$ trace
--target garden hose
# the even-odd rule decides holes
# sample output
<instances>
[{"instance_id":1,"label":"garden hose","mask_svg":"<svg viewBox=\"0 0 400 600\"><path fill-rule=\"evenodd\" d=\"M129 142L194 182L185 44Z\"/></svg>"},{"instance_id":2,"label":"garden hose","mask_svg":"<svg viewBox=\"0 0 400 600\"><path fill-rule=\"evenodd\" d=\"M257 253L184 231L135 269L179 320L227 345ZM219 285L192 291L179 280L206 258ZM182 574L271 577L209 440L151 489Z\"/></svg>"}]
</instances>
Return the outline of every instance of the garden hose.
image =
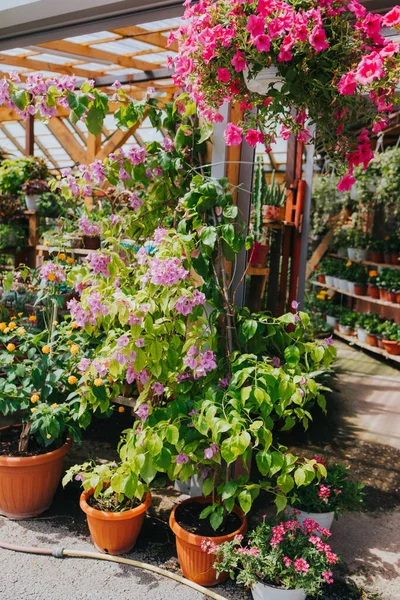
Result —
<instances>
[{"instance_id":1,"label":"garden hose","mask_svg":"<svg viewBox=\"0 0 400 600\"><path fill-rule=\"evenodd\" d=\"M94 552L69 550L58 547L52 549L23 546L17 546L0 541L0 548L17 552L32 554L52 556L56 558L62 558L66 557L95 559L129 565L145 570L150 571L169 578L193 589L214 600L227 600L226 598L183 577L153 565L130 559Z\"/></svg>"}]
</instances>

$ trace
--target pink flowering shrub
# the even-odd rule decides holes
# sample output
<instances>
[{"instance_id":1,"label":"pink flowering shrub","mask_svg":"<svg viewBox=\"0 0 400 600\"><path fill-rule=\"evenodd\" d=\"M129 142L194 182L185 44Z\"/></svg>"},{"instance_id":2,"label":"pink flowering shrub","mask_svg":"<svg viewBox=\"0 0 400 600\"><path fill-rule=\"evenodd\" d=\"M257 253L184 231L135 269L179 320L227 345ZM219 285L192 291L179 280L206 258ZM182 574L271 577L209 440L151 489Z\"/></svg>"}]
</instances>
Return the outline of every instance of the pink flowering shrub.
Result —
<instances>
[{"instance_id":1,"label":"pink flowering shrub","mask_svg":"<svg viewBox=\"0 0 400 600\"><path fill-rule=\"evenodd\" d=\"M243 543L242 536L238 536L231 542L226 542L218 546L207 544L207 539L203 545L204 551L213 552L216 557L214 567L218 573L228 571L233 579L247 587L253 587L259 582L268 585L278 586L288 590L303 589L306 594L313 597L321 595L324 584L333 584L332 568L339 560L326 541L328 532L321 530L314 521L308 523L308 527L303 527L295 520L269 521L264 518L262 523L248 535L247 543Z\"/></svg>"},{"instance_id":2,"label":"pink flowering shrub","mask_svg":"<svg viewBox=\"0 0 400 600\"><path fill-rule=\"evenodd\" d=\"M214 122L221 121L220 107L227 101L238 102L244 113L244 119L238 124L229 123L224 131L227 145L239 145L244 137L251 146L263 141L268 150L278 132L286 139L292 132L300 141L307 142L311 137L307 122L317 124L319 142L335 162L347 162L348 171L340 184L341 191L349 189L354 182L353 171L358 164L366 167L373 156L369 132L366 128L359 134L350 132L348 128L362 118L365 126L383 124L397 101L395 91L400 75L399 44L382 36L382 27L400 27L398 6L385 16L370 13L356 0L345 2L338 0L300 3L293 0L261 0L246 2L238 0L201 0L195 4L185 2L184 24L177 31L170 34L170 41L178 40L179 52L170 64L175 68L174 80L177 86L187 90L204 118ZM265 85L265 93L250 91L252 81L262 69L270 67L275 71L279 85ZM375 110L368 110L368 105L375 106Z\"/></svg>"},{"instance_id":3,"label":"pink flowering shrub","mask_svg":"<svg viewBox=\"0 0 400 600\"><path fill-rule=\"evenodd\" d=\"M326 469L326 477L324 477L318 482L313 482L309 485L305 486L299 486L296 490L293 499L293 506L297 509L307 512L316 513L335 512L335 519L346 510L358 510L362 507L364 485L351 480L349 470L342 464L328 464L320 457L316 455L315 460L325 465Z\"/></svg>"}]
</instances>

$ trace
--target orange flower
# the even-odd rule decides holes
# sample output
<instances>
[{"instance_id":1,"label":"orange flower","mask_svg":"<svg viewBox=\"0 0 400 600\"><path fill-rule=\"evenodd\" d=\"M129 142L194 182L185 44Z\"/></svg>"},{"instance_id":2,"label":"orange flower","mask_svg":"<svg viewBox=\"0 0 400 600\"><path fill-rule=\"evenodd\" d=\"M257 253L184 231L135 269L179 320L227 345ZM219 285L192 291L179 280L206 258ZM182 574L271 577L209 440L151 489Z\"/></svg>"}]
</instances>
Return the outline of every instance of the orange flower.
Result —
<instances>
[{"instance_id":1,"label":"orange flower","mask_svg":"<svg viewBox=\"0 0 400 600\"><path fill-rule=\"evenodd\" d=\"M70 350L71 354L76 355L79 351L79 346L76 344L72 344L70 348Z\"/></svg>"},{"instance_id":2,"label":"orange flower","mask_svg":"<svg viewBox=\"0 0 400 600\"><path fill-rule=\"evenodd\" d=\"M72 321L74 322L71 322L71 325L72 329L77 329L79 326L76 321Z\"/></svg>"},{"instance_id":3,"label":"orange flower","mask_svg":"<svg viewBox=\"0 0 400 600\"><path fill-rule=\"evenodd\" d=\"M67 263L72 265L73 263L74 265L75 260L74 262L74 258L70 257L68 258L67 259Z\"/></svg>"},{"instance_id":4,"label":"orange flower","mask_svg":"<svg viewBox=\"0 0 400 600\"><path fill-rule=\"evenodd\" d=\"M33 322L37 320L37 317L35 315L31 315L30 317L29 315L29 321Z\"/></svg>"},{"instance_id":5,"label":"orange flower","mask_svg":"<svg viewBox=\"0 0 400 600\"><path fill-rule=\"evenodd\" d=\"M94 385L97 387L99 387L103 385L103 380L100 378L96 378L94 381Z\"/></svg>"},{"instance_id":6,"label":"orange flower","mask_svg":"<svg viewBox=\"0 0 400 600\"><path fill-rule=\"evenodd\" d=\"M13 321L12 321L8 324L8 328L11 329L11 330L16 328L17 326L17 324Z\"/></svg>"},{"instance_id":7,"label":"orange flower","mask_svg":"<svg viewBox=\"0 0 400 600\"><path fill-rule=\"evenodd\" d=\"M124 413L125 411L125 407L123 406L119 406L118 411L120 413Z\"/></svg>"},{"instance_id":8,"label":"orange flower","mask_svg":"<svg viewBox=\"0 0 400 600\"><path fill-rule=\"evenodd\" d=\"M66 255L65 253L61 253L58 255L58 259L64 261L66 260Z\"/></svg>"},{"instance_id":9,"label":"orange flower","mask_svg":"<svg viewBox=\"0 0 400 600\"><path fill-rule=\"evenodd\" d=\"M45 345L44 347L43 345L42 352L45 354L50 354L51 350L51 348L47 345Z\"/></svg>"},{"instance_id":10,"label":"orange flower","mask_svg":"<svg viewBox=\"0 0 400 600\"><path fill-rule=\"evenodd\" d=\"M58 405L57 403L53 403L51 406L51 408L55 409Z\"/></svg>"},{"instance_id":11,"label":"orange flower","mask_svg":"<svg viewBox=\"0 0 400 600\"><path fill-rule=\"evenodd\" d=\"M54 273L52 272L50 272L48 276L48 280L52 282L55 281L56 277Z\"/></svg>"},{"instance_id":12,"label":"orange flower","mask_svg":"<svg viewBox=\"0 0 400 600\"><path fill-rule=\"evenodd\" d=\"M369 276L371 277L375 277L378 276L378 272L376 270L372 270L369 272Z\"/></svg>"},{"instance_id":13,"label":"orange flower","mask_svg":"<svg viewBox=\"0 0 400 600\"><path fill-rule=\"evenodd\" d=\"M73 375L72 375L68 377L68 381L67 379L69 385L73 385L77 382L77 378Z\"/></svg>"},{"instance_id":14,"label":"orange flower","mask_svg":"<svg viewBox=\"0 0 400 600\"><path fill-rule=\"evenodd\" d=\"M6 349L10 352L11 352L15 351L16 347L13 343L9 343L6 347Z\"/></svg>"},{"instance_id":15,"label":"orange flower","mask_svg":"<svg viewBox=\"0 0 400 600\"><path fill-rule=\"evenodd\" d=\"M41 397L37 394L33 394L30 399L30 401L34 404L38 402L40 398Z\"/></svg>"},{"instance_id":16,"label":"orange flower","mask_svg":"<svg viewBox=\"0 0 400 600\"><path fill-rule=\"evenodd\" d=\"M52 436L49 434L47 434L46 438L49 439L51 439Z\"/></svg>"},{"instance_id":17,"label":"orange flower","mask_svg":"<svg viewBox=\"0 0 400 600\"><path fill-rule=\"evenodd\" d=\"M6 329L7 325L5 322L1 322L0 325L0 331L4 331Z\"/></svg>"}]
</instances>

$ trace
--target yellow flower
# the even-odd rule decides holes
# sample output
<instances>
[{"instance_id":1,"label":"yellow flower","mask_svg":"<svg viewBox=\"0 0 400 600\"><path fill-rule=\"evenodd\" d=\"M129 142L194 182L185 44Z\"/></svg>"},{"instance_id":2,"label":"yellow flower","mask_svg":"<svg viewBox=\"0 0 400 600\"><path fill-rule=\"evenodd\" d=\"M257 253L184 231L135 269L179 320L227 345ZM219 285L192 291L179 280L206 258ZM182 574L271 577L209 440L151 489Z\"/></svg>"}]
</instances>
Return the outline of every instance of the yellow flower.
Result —
<instances>
[{"instance_id":1,"label":"yellow flower","mask_svg":"<svg viewBox=\"0 0 400 600\"><path fill-rule=\"evenodd\" d=\"M79 346L76 344L72 344L70 350L71 354L76 355L79 351Z\"/></svg>"},{"instance_id":2,"label":"yellow flower","mask_svg":"<svg viewBox=\"0 0 400 600\"><path fill-rule=\"evenodd\" d=\"M8 328L11 329L11 330L16 328L17 326L17 324L13 321L12 321L8 324Z\"/></svg>"},{"instance_id":3,"label":"yellow flower","mask_svg":"<svg viewBox=\"0 0 400 600\"><path fill-rule=\"evenodd\" d=\"M49 439L51 439L52 436L49 434L47 434L46 438Z\"/></svg>"},{"instance_id":4,"label":"yellow flower","mask_svg":"<svg viewBox=\"0 0 400 600\"><path fill-rule=\"evenodd\" d=\"M52 282L55 281L56 277L54 273L52 271L50 274L49 272L48 279L48 280Z\"/></svg>"},{"instance_id":5,"label":"yellow flower","mask_svg":"<svg viewBox=\"0 0 400 600\"><path fill-rule=\"evenodd\" d=\"M103 385L103 380L100 378L96 378L94 381L94 385L97 387L99 387Z\"/></svg>"},{"instance_id":6,"label":"yellow flower","mask_svg":"<svg viewBox=\"0 0 400 600\"><path fill-rule=\"evenodd\" d=\"M50 246L49 241L44 241L43 244L45 246L49 246L49 244Z\"/></svg>"},{"instance_id":7,"label":"yellow flower","mask_svg":"<svg viewBox=\"0 0 400 600\"><path fill-rule=\"evenodd\" d=\"M11 352L15 351L16 347L13 343L9 343L6 348L7 348L8 351Z\"/></svg>"},{"instance_id":8,"label":"yellow flower","mask_svg":"<svg viewBox=\"0 0 400 600\"><path fill-rule=\"evenodd\" d=\"M352 264L351 260L350 262L349 260L346 264L346 267L350 267Z\"/></svg>"},{"instance_id":9,"label":"yellow flower","mask_svg":"<svg viewBox=\"0 0 400 600\"><path fill-rule=\"evenodd\" d=\"M30 401L34 404L38 402L40 398L41 397L37 394L33 394L30 399Z\"/></svg>"},{"instance_id":10,"label":"yellow flower","mask_svg":"<svg viewBox=\"0 0 400 600\"><path fill-rule=\"evenodd\" d=\"M57 403L53 403L51 406L51 408L55 409L58 405Z\"/></svg>"},{"instance_id":11,"label":"yellow flower","mask_svg":"<svg viewBox=\"0 0 400 600\"><path fill-rule=\"evenodd\" d=\"M12 316L14 317L10 317L12 318L9 320L14 321L18 318L16 316Z\"/></svg>"},{"instance_id":12,"label":"yellow flower","mask_svg":"<svg viewBox=\"0 0 400 600\"><path fill-rule=\"evenodd\" d=\"M44 347L43 345L42 352L45 354L50 354L51 350L51 348L47 345L45 345Z\"/></svg>"},{"instance_id":13,"label":"yellow flower","mask_svg":"<svg viewBox=\"0 0 400 600\"><path fill-rule=\"evenodd\" d=\"M30 317L29 315L29 321L33 322L37 320L37 317L35 315L31 315Z\"/></svg>"},{"instance_id":14,"label":"yellow flower","mask_svg":"<svg viewBox=\"0 0 400 600\"><path fill-rule=\"evenodd\" d=\"M73 375L72 375L68 377L68 381L67 379L69 385L73 385L77 382L77 378Z\"/></svg>"},{"instance_id":15,"label":"yellow flower","mask_svg":"<svg viewBox=\"0 0 400 600\"><path fill-rule=\"evenodd\" d=\"M24 313L23 312L19 312L18 314L18 318L19 317L23 316Z\"/></svg>"},{"instance_id":16,"label":"yellow flower","mask_svg":"<svg viewBox=\"0 0 400 600\"><path fill-rule=\"evenodd\" d=\"M66 259L66 254L62 253L61 252L58 256L58 260L59 259L63 261L67 260Z\"/></svg>"},{"instance_id":17,"label":"yellow flower","mask_svg":"<svg viewBox=\"0 0 400 600\"><path fill-rule=\"evenodd\" d=\"M34 407L30 409L32 414L33 413L37 410L37 409L38 408Z\"/></svg>"},{"instance_id":18,"label":"yellow flower","mask_svg":"<svg viewBox=\"0 0 400 600\"><path fill-rule=\"evenodd\" d=\"M7 327L4 329L4 333L6 334L9 333L10 330L9 327Z\"/></svg>"},{"instance_id":19,"label":"yellow flower","mask_svg":"<svg viewBox=\"0 0 400 600\"><path fill-rule=\"evenodd\" d=\"M4 331L5 330L7 326L5 322L1 322L0 325L0 331Z\"/></svg>"},{"instance_id":20,"label":"yellow flower","mask_svg":"<svg viewBox=\"0 0 400 600\"><path fill-rule=\"evenodd\" d=\"M68 258L67 259L67 263L70 264L74 264L75 260L74 262L74 258L70 257Z\"/></svg>"},{"instance_id":21,"label":"yellow flower","mask_svg":"<svg viewBox=\"0 0 400 600\"><path fill-rule=\"evenodd\" d=\"M72 321L74 322L71 322L71 325L72 329L77 329L79 326L76 321Z\"/></svg>"},{"instance_id":22,"label":"yellow flower","mask_svg":"<svg viewBox=\"0 0 400 600\"><path fill-rule=\"evenodd\" d=\"M124 413L125 411L125 407L123 406L119 406L118 411L120 413Z\"/></svg>"},{"instance_id":23,"label":"yellow flower","mask_svg":"<svg viewBox=\"0 0 400 600\"><path fill-rule=\"evenodd\" d=\"M25 328L22 327L18 329L17 332L20 335L24 335L26 332Z\"/></svg>"}]
</instances>

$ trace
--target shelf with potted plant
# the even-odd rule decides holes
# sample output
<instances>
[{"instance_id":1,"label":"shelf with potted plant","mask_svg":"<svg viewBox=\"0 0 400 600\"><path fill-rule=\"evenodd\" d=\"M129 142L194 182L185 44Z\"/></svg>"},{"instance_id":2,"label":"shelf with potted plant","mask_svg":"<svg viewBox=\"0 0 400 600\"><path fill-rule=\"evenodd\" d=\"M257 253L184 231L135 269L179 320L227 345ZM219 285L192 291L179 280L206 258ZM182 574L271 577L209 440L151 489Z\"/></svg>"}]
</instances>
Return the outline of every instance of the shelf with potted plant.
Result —
<instances>
[{"instance_id":1,"label":"shelf with potted plant","mask_svg":"<svg viewBox=\"0 0 400 600\"><path fill-rule=\"evenodd\" d=\"M393 361L400 364L400 357L389 353L383 349L378 347L372 346L370 344L361 341L357 338L353 336L347 334L341 333L335 329L334 335L350 343L363 349Z\"/></svg>"},{"instance_id":2,"label":"shelf with potted plant","mask_svg":"<svg viewBox=\"0 0 400 600\"><path fill-rule=\"evenodd\" d=\"M372 302L372 303L397 309L400 309L400 304L381 300L378 298L374 298L370 296L364 296L360 295L341 289L337 287L324 284L317 281L311 281L312 285L316 285L335 292L349 296L356 299L368 302Z\"/></svg>"},{"instance_id":3,"label":"shelf with potted plant","mask_svg":"<svg viewBox=\"0 0 400 600\"><path fill-rule=\"evenodd\" d=\"M386 268L390 265L387 263L380 262L380 263L372 261L373 260L365 260L361 261L352 259L352 263L353 262L366 265L367 266L371 266L382 267ZM347 261L349 257L334 253L329 253L329 256L333 258L345 260ZM400 264L391 264L390 267L393 268L400 269Z\"/></svg>"}]
</instances>

